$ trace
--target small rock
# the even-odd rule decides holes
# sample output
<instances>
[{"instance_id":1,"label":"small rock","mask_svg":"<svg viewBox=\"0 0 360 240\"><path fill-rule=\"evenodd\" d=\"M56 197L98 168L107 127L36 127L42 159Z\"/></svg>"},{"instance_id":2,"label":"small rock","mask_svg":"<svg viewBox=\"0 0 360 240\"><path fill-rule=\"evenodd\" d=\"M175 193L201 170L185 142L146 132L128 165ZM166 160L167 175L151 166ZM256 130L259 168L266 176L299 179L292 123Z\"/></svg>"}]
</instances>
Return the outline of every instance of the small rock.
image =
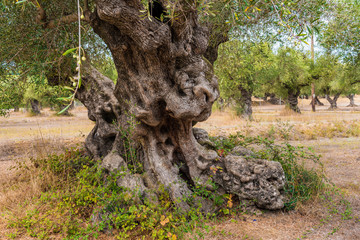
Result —
<instances>
[{"instance_id":1,"label":"small rock","mask_svg":"<svg viewBox=\"0 0 360 240\"><path fill-rule=\"evenodd\" d=\"M123 166L126 166L124 159L118 154L114 153L109 153L103 160L101 166L102 167L111 172L120 171Z\"/></svg>"},{"instance_id":2,"label":"small rock","mask_svg":"<svg viewBox=\"0 0 360 240\"><path fill-rule=\"evenodd\" d=\"M255 153L248 149L242 146L236 146L231 152L232 155L241 156L250 156L255 157Z\"/></svg>"},{"instance_id":3,"label":"small rock","mask_svg":"<svg viewBox=\"0 0 360 240\"><path fill-rule=\"evenodd\" d=\"M215 148L215 147L214 143L211 142L209 138L208 134L204 129L198 128L193 128L193 134L198 143L203 146L210 148Z\"/></svg>"}]
</instances>

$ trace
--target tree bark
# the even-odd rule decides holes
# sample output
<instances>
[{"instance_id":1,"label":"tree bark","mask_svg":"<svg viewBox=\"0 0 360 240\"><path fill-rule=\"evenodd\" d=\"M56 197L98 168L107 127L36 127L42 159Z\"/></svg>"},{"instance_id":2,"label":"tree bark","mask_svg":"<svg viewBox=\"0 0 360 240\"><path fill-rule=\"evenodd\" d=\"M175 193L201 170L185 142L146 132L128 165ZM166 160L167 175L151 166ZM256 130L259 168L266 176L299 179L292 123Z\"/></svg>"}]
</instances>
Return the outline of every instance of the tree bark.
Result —
<instances>
[{"instance_id":1,"label":"tree bark","mask_svg":"<svg viewBox=\"0 0 360 240\"><path fill-rule=\"evenodd\" d=\"M315 112L316 110L316 102L315 87L314 78L311 84L311 91L312 99L311 104L312 108L312 112ZM311 37L311 54L312 64L311 66L313 67L315 62L315 58L314 45L314 35L312 32Z\"/></svg>"},{"instance_id":2,"label":"tree bark","mask_svg":"<svg viewBox=\"0 0 360 240\"><path fill-rule=\"evenodd\" d=\"M265 93L263 98L261 98L265 101L267 101L267 98L271 95L269 93Z\"/></svg>"},{"instance_id":3,"label":"tree bark","mask_svg":"<svg viewBox=\"0 0 360 240\"><path fill-rule=\"evenodd\" d=\"M239 100L240 106L242 110L241 115L242 117L246 119L253 120L252 115L252 102L251 98L252 96L252 92L245 89L241 87L239 87L239 89L241 92L241 96Z\"/></svg>"},{"instance_id":4,"label":"tree bark","mask_svg":"<svg viewBox=\"0 0 360 240\"><path fill-rule=\"evenodd\" d=\"M335 94L335 95L332 100L331 97L328 95L326 95L326 98L327 100L330 104L329 110L333 110L338 108L337 105L337 101L340 95L341 94Z\"/></svg>"},{"instance_id":5,"label":"tree bark","mask_svg":"<svg viewBox=\"0 0 360 240\"><path fill-rule=\"evenodd\" d=\"M315 105L324 106L324 105L319 99L317 95L315 98Z\"/></svg>"},{"instance_id":6,"label":"tree bark","mask_svg":"<svg viewBox=\"0 0 360 240\"><path fill-rule=\"evenodd\" d=\"M217 100L218 106L219 104L219 109L221 112L225 110L226 104L225 100L223 98L219 97Z\"/></svg>"},{"instance_id":7,"label":"tree bark","mask_svg":"<svg viewBox=\"0 0 360 240\"><path fill-rule=\"evenodd\" d=\"M82 85L76 96L89 110L89 118L97 123L86 140L86 147L90 153L96 157L103 157L103 167L110 171L117 170L125 172L125 176L118 180L118 185L130 188L136 188L144 194L149 196L149 190L163 185L176 205L185 211L190 208L191 203L186 200L192 193L193 186L198 183L210 190L220 193L230 192L237 195L241 199L253 200L258 207L273 209L279 209L283 207L282 189L285 183L284 174L280 163L264 160L248 161L240 156L221 157L213 150L200 144L209 141L206 131L199 129L193 129L193 123L206 120L210 116L212 105L219 96L218 85L211 63L203 55L207 50L209 30L198 23L195 9L185 4L179 14L177 19L170 23L162 23L154 18L150 20L140 16L140 11L143 7L137 1L107 0L97 0L95 13L91 15L91 25L96 33L105 41L111 51L118 73L118 79L116 85L109 79L101 75L98 71L87 64L83 65ZM211 201L202 199L203 212L213 211ZM129 156L129 148L136 149L136 156ZM132 170L135 162L143 167L139 170ZM216 191L208 181L214 181L218 186Z\"/></svg>"},{"instance_id":8,"label":"tree bark","mask_svg":"<svg viewBox=\"0 0 360 240\"><path fill-rule=\"evenodd\" d=\"M315 105L323 106L324 104L319 100L318 96L315 96ZM310 102L310 105L312 105L312 102Z\"/></svg>"},{"instance_id":9,"label":"tree bark","mask_svg":"<svg viewBox=\"0 0 360 240\"><path fill-rule=\"evenodd\" d=\"M350 101L349 105L346 106L348 107L355 107L359 106L355 104L354 99L355 94L351 94L347 95L347 97Z\"/></svg>"},{"instance_id":10,"label":"tree bark","mask_svg":"<svg viewBox=\"0 0 360 240\"><path fill-rule=\"evenodd\" d=\"M284 103L283 101L276 97L276 95L272 93L273 94L267 94L266 93L265 98L264 100L274 105L280 105ZM266 98L270 97L269 98L269 99Z\"/></svg>"},{"instance_id":11,"label":"tree bark","mask_svg":"<svg viewBox=\"0 0 360 240\"><path fill-rule=\"evenodd\" d=\"M39 115L41 113L40 110L41 106L40 108L40 103L39 101L35 99L31 99L30 101L32 114L33 112L35 115Z\"/></svg>"},{"instance_id":12,"label":"tree bark","mask_svg":"<svg viewBox=\"0 0 360 240\"><path fill-rule=\"evenodd\" d=\"M312 112L315 112L316 110L316 101L315 88L315 84L313 83L311 83L311 91L312 99L311 104L312 108ZM314 63L314 52L313 39L313 35L311 35L311 50L312 60Z\"/></svg>"},{"instance_id":13,"label":"tree bark","mask_svg":"<svg viewBox=\"0 0 360 240\"><path fill-rule=\"evenodd\" d=\"M298 106L298 98L300 94L300 91L296 91L298 92L289 92L288 95L288 100L287 98L288 102L287 103L290 109L297 113L301 113L301 112Z\"/></svg>"}]
</instances>

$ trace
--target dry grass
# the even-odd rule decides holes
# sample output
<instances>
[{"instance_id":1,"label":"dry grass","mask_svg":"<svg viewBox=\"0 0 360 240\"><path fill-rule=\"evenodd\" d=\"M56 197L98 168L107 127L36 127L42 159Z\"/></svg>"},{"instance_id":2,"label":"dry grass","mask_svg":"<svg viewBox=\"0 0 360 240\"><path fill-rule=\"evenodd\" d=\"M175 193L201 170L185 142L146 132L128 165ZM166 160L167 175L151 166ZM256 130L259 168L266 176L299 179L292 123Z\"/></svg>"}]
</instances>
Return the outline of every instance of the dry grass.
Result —
<instances>
[{"instance_id":1,"label":"dry grass","mask_svg":"<svg viewBox=\"0 0 360 240\"><path fill-rule=\"evenodd\" d=\"M7 228L8 216L15 216L18 218L24 217L30 209L34 209L35 207L32 203L35 198L41 195L44 190L43 183L45 182L57 182L53 175L41 175L37 169L33 167L33 165L29 163L28 157L30 156L43 157L47 155L49 150L56 152L68 147L64 144L46 141L46 142L40 139L36 141L26 143L21 146L32 150L27 153L27 157L24 156L10 162L3 162L8 164L2 167L6 167L8 169L4 173L6 177L0 179L0 214L0 226L0 239L7 239L9 233L13 233L13 230ZM48 148L53 146L53 149ZM36 155L32 155L36 152Z\"/></svg>"},{"instance_id":2,"label":"dry grass","mask_svg":"<svg viewBox=\"0 0 360 240\"><path fill-rule=\"evenodd\" d=\"M210 135L225 135L232 134L239 132L245 135L255 136L259 135L265 137L280 140L308 140L324 138L360 137L360 111L355 111L350 108L344 108L339 111L331 111L319 110L314 113L310 111L303 111L302 114L295 113L282 106L266 105L268 106L254 107L254 121L248 121L236 116L235 112L229 109L222 112L216 110L206 122L197 123L196 127L207 129Z\"/></svg>"},{"instance_id":3,"label":"dry grass","mask_svg":"<svg viewBox=\"0 0 360 240\"><path fill-rule=\"evenodd\" d=\"M212 224L215 229L205 234L204 239L294 239L307 235L307 239L359 239L360 233L360 180L360 151L359 147L360 135L360 108L345 108L348 103L348 99L340 99L338 104L341 108L337 111L327 111L328 106L318 107L315 113L311 112L310 100L300 100L301 115L284 110L284 106L260 105L254 108L254 121L250 122L237 117L233 111L215 112L207 122L198 123L196 127L205 128L212 135L226 135L239 132L246 136L255 136L259 135L277 140L289 140L292 144L308 146L314 148L315 152L322 155L322 160L325 166L327 176L344 192L347 199L351 204L354 219L344 220L341 215L330 214L328 207L319 201L309 203L289 213L275 212L267 212L260 216L239 215L229 219L225 222ZM355 102L360 102L359 96Z\"/></svg>"},{"instance_id":4,"label":"dry grass","mask_svg":"<svg viewBox=\"0 0 360 240\"><path fill-rule=\"evenodd\" d=\"M225 240L241 239L262 240L274 240L305 239L353 240L358 239L360 231L357 227L360 224L353 220L342 220L340 216L335 216L328 214L328 210L321 202L313 201L306 204L291 212L266 212L260 215L254 215L240 214L230 217L224 221L220 222L215 222L211 224L212 229L208 232L202 231L205 240L216 240L220 239ZM190 240L191 235L187 236Z\"/></svg>"},{"instance_id":5,"label":"dry grass","mask_svg":"<svg viewBox=\"0 0 360 240\"><path fill-rule=\"evenodd\" d=\"M280 212L267 212L259 216L244 216L246 221L243 220L243 216L234 216L236 222L230 219L226 222L215 224L214 225L218 232L222 231L234 234L236 237L224 234L225 236L219 234L215 236L210 232L204 239L276 239L297 239L308 231L307 239L333 239L346 240L359 239L360 233L360 224L359 220L360 214L360 194L359 190L360 182L360 159L359 138L352 138L350 139L330 139L314 140L306 142L302 141L292 142L294 144L305 144L314 148L316 152L322 155L323 162L325 166L327 176L339 187L344 191L347 199L351 204L353 214L358 219L343 220L341 215L337 215L329 212L328 206L324 205L324 201L309 202L302 206L298 207L295 211L286 213ZM333 198L333 202L340 201L339 196ZM344 206L339 206L339 211L343 210Z\"/></svg>"},{"instance_id":6,"label":"dry grass","mask_svg":"<svg viewBox=\"0 0 360 240\"><path fill-rule=\"evenodd\" d=\"M43 110L43 114L39 116L27 117L25 113L13 113L7 118L0 118L0 144L12 141L16 141L29 140L39 138L54 138L69 139L75 137L83 136L89 132L94 125L87 117L86 110L87 109L78 107L75 114L69 117L61 116L57 116L48 110Z\"/></svg>"},{"instance_id":7,"label":"dry grass","mask_svg":"<svg viewBox=\"0 0 360 240\"><path fill-rule=\"evenodd\" d=\"M87 119L87 113L85 109L79 108L73 117L58 117L48 110L44 110L42 115L32 117L25 113L13 113L7 118L0 118L0 223L0 239L8 239L8 234L14 231L7 228L7 220L4 213L9 212L13 215L19 217L23 217L26 213L26 211L34 207L31 203L34 197L40 195L43 190L43 181L56 181L55 176L48 175L46 179L40 178L36 168L27 169L27 171L17 171L19 166L29 163L29 158L34 157L43 158L50 154L57 153L62 153L66 149L77 144L84 142L85 136L93 128L93 123ZM23 204L27 206L26 210L23 206Z\"/></svg>"},{"instance_id":8,"label":"dry grass","mask_svg":"<svg viewBox=\"0 0 360 240\"><path fill-rule=\"evenodd\" d=\"M312 113L310 109L309 100L301 100L299 105L303 109L301 115L284 112L282 106L268 106L260 105L254 108L254 122L245 121L236 116L233 111L215 112L207 122L199 123L195 126L204 128L213 135L234 133L239 131L246 135L260 135L278 140L282 140L286 138L294 144L300 144L313 147L317 153L321 153L327 174L335 184L345 192L346 197L351 203L352 211L355 216L360 216L360 151L359 147L360 135L360 111L343 107L348 103L348 99L339 99L340 112L327 111L327 106L320 108L318 112ZM38 156L42 157L54 152L61 152L67 147L83 141L85 136L93 128L93 123L87 119L87 115L85 109L78 108L72 117L58 117L46 110L43 115L34 117L27 117L25 113L16 113L7 118L0 118L0 184L0 239L7 239L7 234L13 230L8 229L3 213L10 211L19 217L24 215L25 211L21 203L31 203L32 197L39 195L42 190L41 180L37 176L36 169L31 169L25 173L17 173L13 170L7 170L16 161L25 161L30 157ZM266 212L261 215L244 215L240 214L230 217L222 222L211 222L212 229L208 233L204 232L204 239L295 239L300 237L309 230L308 239L359 239L360 233L360 223L358 219L344 220L337 215L330 215L327 207L320 202L311 202L288 213L278 212ZM47 181L57 181L54 177ZM101 239L111 239L103 235ZM355 103L360 103L358 97ZM29 208L35 207L29 204Z\"/></svg>"}]
</instances>

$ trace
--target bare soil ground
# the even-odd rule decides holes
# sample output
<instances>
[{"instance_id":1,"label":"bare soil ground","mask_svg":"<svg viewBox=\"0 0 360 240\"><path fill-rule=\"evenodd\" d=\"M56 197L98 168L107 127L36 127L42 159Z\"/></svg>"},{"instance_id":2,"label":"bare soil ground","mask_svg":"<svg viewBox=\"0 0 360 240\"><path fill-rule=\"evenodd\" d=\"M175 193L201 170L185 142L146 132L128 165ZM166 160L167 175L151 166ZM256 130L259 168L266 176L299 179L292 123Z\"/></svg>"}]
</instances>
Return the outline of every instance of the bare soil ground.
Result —
<instances>
[{"instance_id":1,"label":"bare soil ground","mask_svg":"<svg viewBox=\"0 0 360 240\"><path fill-rule=\"evenodd\" d=\"M297 129L289 139L294 144L314 147L316 153L321 154L327 175L344 193L346 199L351 203L353 219L345 220L338 214L332 213L319 201L311 201L291 212L265 212L259 215L239 214L218 222L211 222L212 229L208 233L203 231L204 239L297 239L306 237L306 239L360 239L360 169L360 136L354 128L360 124L360 108L352 108L346 107L349 100L345 98L338 101L339 111L327 111L329 105L324 98L320 100L327 105L318 108L316 113L311 113L310 100L300 100L301 115L288 113L283 106L270 105L258 102L258 106L254 107L254 122L245 121L237 117L231 111L221 112L216 111L206 122L198 123L196 127L204 128L212 135L226 135L239 131L245 134L272 134L272 129L277 127L290 131ZM41 116L31 117L24 113L13 113L7 118L0 118L0 239L6 239L5 234L11 231L2 217L1 211L5 211L3 204L10 199L3 191L2 186L13 177L13 171L10 167L17 161L24 161L31 157L42 157L55 152L60 152L69 147L82 143L94 125L87 117L87 112L85 108L79 107L72 111L72 117L58 117L46 109ZM316 136L307 133L320 126L325 125L343 123L343 128L336 128L336 131L351 131L351 134L343 134L338 136L348 136L340 138L335 134ZM360 97L356 97L354 102L360 104Z\"/></svg>"}]
</instances>

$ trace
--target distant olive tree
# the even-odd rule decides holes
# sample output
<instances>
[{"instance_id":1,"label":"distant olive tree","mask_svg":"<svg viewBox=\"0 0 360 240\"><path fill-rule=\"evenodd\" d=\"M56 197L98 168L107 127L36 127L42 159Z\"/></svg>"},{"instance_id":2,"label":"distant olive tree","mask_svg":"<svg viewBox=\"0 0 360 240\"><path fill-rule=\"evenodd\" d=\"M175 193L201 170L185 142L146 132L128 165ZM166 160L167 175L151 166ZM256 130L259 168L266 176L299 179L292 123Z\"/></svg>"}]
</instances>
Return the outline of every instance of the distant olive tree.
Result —
<instances>
[{"instance_id":1,"label":"distant olive tree","mask_svg":"<svg viewBox=\"0 0 360 240\"><path fill-rule=\"evenodd\" d=\"M245 118L252 119L252 101L251 99L253 92L260 88L262 84L264 84L265 80L272 71L274 56L268 43L261 43L243 42L236 40L223 43L219 48L219 55L217 60L215 63L215 72L219 79L219 84L222 97L226 99L233 99L239 109L239 114Z\"/></svg>"}]
</instances>

